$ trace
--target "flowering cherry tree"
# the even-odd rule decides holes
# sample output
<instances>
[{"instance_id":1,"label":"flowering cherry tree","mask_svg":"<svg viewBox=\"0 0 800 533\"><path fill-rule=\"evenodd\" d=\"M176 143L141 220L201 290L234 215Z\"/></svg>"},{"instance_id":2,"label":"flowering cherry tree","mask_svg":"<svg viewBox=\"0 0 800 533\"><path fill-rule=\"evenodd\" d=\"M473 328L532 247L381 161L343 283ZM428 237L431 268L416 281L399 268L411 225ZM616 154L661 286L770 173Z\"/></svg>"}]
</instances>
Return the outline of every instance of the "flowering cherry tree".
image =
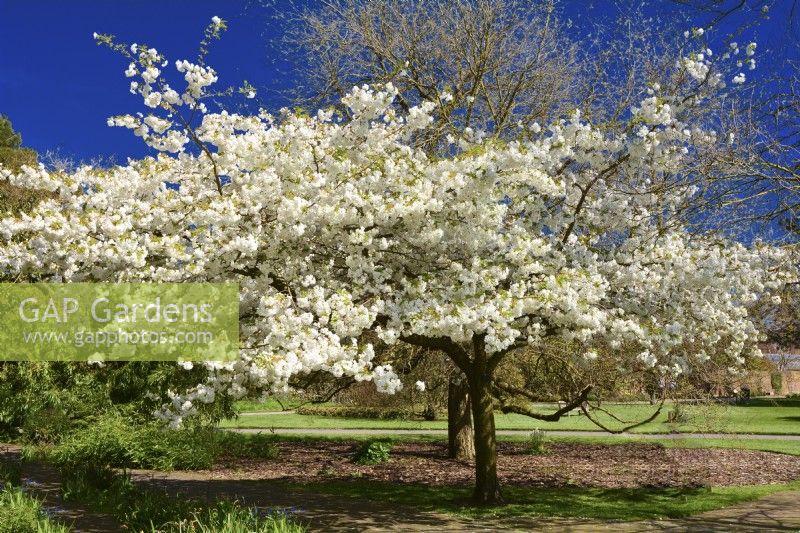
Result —
<instances>
[{"instance_id":1,"label":"flowering cherry tree","mask_svg":"<svg viewBox=\"0 0 800 533\"><path fill-rule=\"evenodd\" d=\"M2 176L17 185L54 193L30 211L0 220L0 275L58 281L232 281L240 283L241 359L231 364L208 363L208 379L190 390L173 393L158 414L175 425L221 394L240 397L249 391L283 389L293 375L319 370L374 381L379 389L390 393L403 386L389 364L375 364L375 344L404 343L444 351L468 378L475 429L477 502L496 502L500 497L496 468L494 408L538 415L498 393L494 370L513 352L557 337L582 348L574 358L593 358L596 344L638 353L633 365L675 375L712 356L738 367L759 337L745 306L779 282L770 272L782 255L773 249L728 242L720 236L691 234L672 218L697 192L681 177L682 160L716 139L715 133L680 120L690 106L700 105L725 83L706 55L680 59L687 73L686 94L648 94L629 114L629 128L612 135L574 115L531 130L524 140L503 143L468 134L454 141L452 156L434 159L413 147L413 137L430 124L432 103L423 103L400 115L392 106L394 87L355 87L343 100L353 118L344 122L328 110L309 116L210 112L202 102L218 76L202 62L176 62L187 86L179 93L162 78L167 59L154 48L115 45L107 35L96 37L133 58L126 72L151 113L113 117L109 124L130 128L160 153L113 168L81 168L70 175L27 166L16 175L5 169ZM548 419L555 419L588 399L589 386ZM215 36L225 23L215 18L208 35ZM705 349L688 353L687 343Z\"/></svg>"}]
</instances>

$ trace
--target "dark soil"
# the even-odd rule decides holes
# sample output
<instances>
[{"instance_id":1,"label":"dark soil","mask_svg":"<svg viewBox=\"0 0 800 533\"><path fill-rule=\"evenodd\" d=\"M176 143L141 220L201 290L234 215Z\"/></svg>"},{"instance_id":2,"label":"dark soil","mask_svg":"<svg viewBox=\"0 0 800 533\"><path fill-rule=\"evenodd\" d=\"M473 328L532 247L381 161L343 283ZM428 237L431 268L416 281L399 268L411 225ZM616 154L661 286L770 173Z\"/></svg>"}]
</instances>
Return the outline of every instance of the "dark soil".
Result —
<instances>
[{"instance_id":1,"label":"dark soil","mask_svg":"<svg viewBox=\"0 0 800 533\"><path fill-rule=\"evenodd\" d=\"M576 486L612 488L726 486L784 483L800 479L800 457L768 452L731 449L700 449L666 448L657 444L635 444L601 445L565 443L548 444L548 454L535 456L525 453L525 444L499 443L498 471L503 485L535 487ZM310 440L293 442L282 442L280 457L274 460L227 459L210 470L184 474L190 477L224 480L243 479L281 479L301 482L358 478L366 480L433 485L471 485L474 473L472 464L448 460L444 443L408 442L394 444L389 463L377 465L357 465L351 460L357 442Z\"/></svg>"}]
</instances>

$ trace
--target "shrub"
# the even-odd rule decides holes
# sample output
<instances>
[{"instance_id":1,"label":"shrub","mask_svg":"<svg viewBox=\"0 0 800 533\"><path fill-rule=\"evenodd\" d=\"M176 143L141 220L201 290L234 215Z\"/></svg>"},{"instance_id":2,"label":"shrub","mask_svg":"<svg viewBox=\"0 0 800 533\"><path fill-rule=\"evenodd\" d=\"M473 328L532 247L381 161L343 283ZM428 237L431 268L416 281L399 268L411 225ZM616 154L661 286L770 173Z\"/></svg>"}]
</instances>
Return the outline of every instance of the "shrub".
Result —
<instances>
[{"instance_id":1,"label":"shrub","mask_svg":"<svg viewBox=\"0 0 800 533\"><path fill-rule=\"evenodd\" d=\"M795 393L793 394L788 394L786 397L786 399L793 400L800 400L800 393Z\"/></svg>"},{"instance_id":2,"label":"shrub","mask_svg":"<svg viewBox=\"0 0 800 533\"><path fill-rule=\"evenodd\" d=\"M365 441L358 446L353 456L353 462L359 464L380 464L388 462L392 445L391 441L383 439Z\"/></svg>"},{"instance_id":3,"label":"shrub","mask_svg":"<svg viewBox=\"0 0 800 533\"><path fill-rule=\"evenodd\" d=\"M545 430L535 429L529 434L527 441L526 452L532 455L545 455L549 453L546 446L547 440Z\"/></svg>"},{"instance_id":4,"label":"shrub","mask_svg":"<svg viewBox=\"0 0 800 533\"><path fill-rule=\"evenodd\" d=\"M105 466L115 468L138 468L164 470L184 469L189 470L210 468L219 457L233 458L274 459L279 455L280 449L275 435L245 435L216 431L210 428L195 428L176 430L166 429L157 422L135 424L119 414L107 414L98 418L84 430L71 433L58 444L50 447L26 448L26 453L40 456L55 463L64 469L80 469L87 465Z\"/></svg>"},{"instance_id":5,"label":"shrub","mask_svg":"<svg viewBox=\"0 0 800 533\"><path fill-rule=\"evenodd\" d=\"M27 362L0 362L0 433L2 437L26 442L49 443L57 442L64 434L83 427L87 418L96 416L97 411L108 408L108 402L103 399L103 387L96 383L91 376L82 374L76 364L64 362Z\"/></svg>"},{"instance_id":6,"label":"shrub","mask_svg":"<svg viewBox=\"0 0 800 533\"><path fill-rule=\"evenodd\" d=\"M266 434L257 434L249 435L237 433L225 432L219 432L215 434L217 441L217 447L221 456L232 458L265 459L276 459L280 454L280 449L277 436Z\"/></svg>"},{"instance_id":7,"label":"shrub","mask_svg":"<svg viewBox=\"0 0 800 533\"><path fill-rule=\"evenodd\" d=\"M683 405L679 403L676 403L672 410L667 413L667 422L671 424L676 424L680 425L689 423L691 419L690 415Z\"/></svg>"},{"instance_id":8,"label":"shrub","mask_svg":"<svg viewBox=\"0 0 800 533\"><path fill-rule=\"evenodd\" d=\"M49 452L49 457L60 466L67 468L81 468L86 464L124 468L149 468L161 470L207 468L212 465L218 451L217 443L212 430L168 430L163 428L156 422L140 425L134 425L118 414L109 414L100 417L83 431L74 432Z\"/></svg>"},{"instance_id":9,"label":"shrub","mask_svg":"<svg viewBox=\"0 0 800 533\"><path fill-rule=\"evenodd\" d=\"M305 415L348 418L361 418L387 420L402 420L412 418L412 413L409 409L362 406L330 405L312 405L300 407L296 410L297 414Z\"/></svg>"},{"instance_id":10,"label":"shrub","mask_svg":"<svg viewBox=\"0 0 800 533\"><path fill-rule=\"evenodd\" d=\"M771 386L773 390L776 394L780 394L782 390L783 380L783 375L779 372L775 372L771 374Z\"/></svg>"},{"instance_id":11,"label":"shrub","mask_svg":"<svg viewBox=\"0 0 800 533\"><path fill-rule=\"evenodd\" d=\"M191 386L205 370L199 365L192 370L186 370L171 362L145 361L109 362L103 367L90 367L84 363L72 362L25 362L0 362L0 439L31 443L57 443L70 434L89 428L96 423L99 415L124 413L129 420L144 423L153 422L152 412L160 405L162 400L146 397L148 391L183 390ZM221 396L211 404L198 404L198 414L191 423L210 425L233 414L233 399L227 395Z\"/></svg>"}]
</instances>

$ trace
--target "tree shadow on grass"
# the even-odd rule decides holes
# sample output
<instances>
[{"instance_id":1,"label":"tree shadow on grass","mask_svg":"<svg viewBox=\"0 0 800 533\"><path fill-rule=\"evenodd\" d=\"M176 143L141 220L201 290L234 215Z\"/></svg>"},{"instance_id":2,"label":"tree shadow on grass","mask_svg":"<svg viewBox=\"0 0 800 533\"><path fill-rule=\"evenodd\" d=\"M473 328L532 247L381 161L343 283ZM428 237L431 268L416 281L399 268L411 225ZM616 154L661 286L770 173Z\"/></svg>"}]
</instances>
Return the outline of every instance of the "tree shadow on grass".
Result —
<instances>
[{"instance_id":1,"label":"tree shadow on grass","mask_svg":"<svg viewBox=\"0 0 800 533\"><path fill-rule=\"evenodd\" d=\"M497 510L476 508L466 511L473 516L500 514L507 517L536 515L574 518L587 517L606 520L628 520L657 519L667 517L684 517L697 511L717 507L712 503L723 503L727 500L717 498L709 487L611 489L576 487L534 489L506 488L505 493L508 504ZM698 507L698 501L704 502L706 506Z\"/></svg>"},{"instance_id":2,"label":"tree shadow on grass","mask_svg":"<svg viewBox=\"0 0 800 533\"><path fill-rule=\"evenodd\" d=\"M238 499L247 505L273 510L286 510L294 520L307 524L311 531L435 531L464 531L487 526L492 529L597 531L610 528L616 531L677 530L730 531L763 531L766 519L772 528L777 524L767 515L754 517L751 528L746 517L679 518L707 510L731 506L761 494L747 496L735 491L720 491L704 487L617 489L602 489L581 487L535 488L508 487L503 491L509 503L499 507L473 507L468 504L470 489L465 487L440 487L368 481L358 479L303 483L272 480L175 479L167 475L150 475L138 474L133 477L140 484L175 494L212 501L223 498Z\"/></svg>"},{"instance_id":3,"label":"tree shadow on grass","mask_svg":"<svg viewBox=\"0 0 800 533\"><path fill-rule=\"evenodd\" d=\"M223 499L236 499L248 506L254 506L261 510L280 511L287 513L291 519L309 526L310 531L352 531L410 529L430 531L447 526L447 530L456 529L461 525L456 518L452 522L448 516L432 512L423 504L417 509L410 509L403 504L399 506L395 503L352 498L344 494L332 494L314 491L312 485L301 487L283 482L270 480L180 480L155 477L144 479L138 475L133 477L138 483L149 488L165 490L169 494L201 499L211 502Z\"/></svg>"}]
</instances>

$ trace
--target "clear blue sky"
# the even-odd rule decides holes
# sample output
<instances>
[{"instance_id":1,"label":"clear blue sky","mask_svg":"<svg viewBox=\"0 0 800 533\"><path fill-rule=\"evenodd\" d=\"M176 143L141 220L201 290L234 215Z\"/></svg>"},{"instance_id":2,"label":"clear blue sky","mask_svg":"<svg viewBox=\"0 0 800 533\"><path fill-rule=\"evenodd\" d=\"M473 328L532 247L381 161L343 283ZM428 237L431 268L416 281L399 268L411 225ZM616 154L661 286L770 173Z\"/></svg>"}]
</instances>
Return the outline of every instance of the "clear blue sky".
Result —
<instances>
[{"instance_id":1,"label":"clear blue sky","mask_svg":"<svg viewBox=\"0 0 800 533\"><path fill-rule=\"evenodd\" d=\"M96 156L116 156L118 162L144 154L146 150L141 141L125 129L106 127L107 116L144 110L140 98L128 93L129 80L122 74L127 63L119 55L94 44L92 32L115 34L123 42L145 42L159 49L171 60L193 58L204 27L214 15L227 19L229 27L222 40L214 43L208 62L219 71L220 86L237 85L245 78L259 89L260 103L274 108L287 103L277 96L277 91L292 86L291 67L279 58L269 43L280 34L283 21L279 16L283 0L277 0L272 10L259 7L256 2L211 0L0 0L0 112L9 115L16 129L22 133L24 144L42 152L53 148L72 158L88 160ZM751 34L759 41L760 73L782 63L786 51L786 16L792 0L777 0L771 11L771 19ZM615 16L610 1L565 0L562 6L566 15L578 21L587 16ZM676 7L668 0L654 2L654 12L660 16L671 16ZM740 17L730 21L731 27L741 21Z\"/></svg>"},{"instance_id":2,"label":"clear blue sky","mask_svg":"<svg viewBox=\"0 0 800 533\"><path fill-rule=\"evenodd\" d=\"M41 152L56 148L65 155L80 159L116 155L119 161L146 153L143 143L128 130L107 127L106 118L111 115L145 111L140 98L128 92L129 80L123 74L127 61L105 47L96 46L92 32L115 34L120 41L146 43L164 52L171 61L194 58L204 29L214 15L227 19L230 29L221 40L214 43L207 62L220 73L219 87L240 84L244 78L260 88L278 88L287 86L282 66L269 51L267 43L279 22L262 9L248 9L246 2L199 0L0 0L0 112L9 116L16 130L22 133L24 144ZM277 105L273 91L261 89L260 96Z\"/></svg>"}]
</instances>

